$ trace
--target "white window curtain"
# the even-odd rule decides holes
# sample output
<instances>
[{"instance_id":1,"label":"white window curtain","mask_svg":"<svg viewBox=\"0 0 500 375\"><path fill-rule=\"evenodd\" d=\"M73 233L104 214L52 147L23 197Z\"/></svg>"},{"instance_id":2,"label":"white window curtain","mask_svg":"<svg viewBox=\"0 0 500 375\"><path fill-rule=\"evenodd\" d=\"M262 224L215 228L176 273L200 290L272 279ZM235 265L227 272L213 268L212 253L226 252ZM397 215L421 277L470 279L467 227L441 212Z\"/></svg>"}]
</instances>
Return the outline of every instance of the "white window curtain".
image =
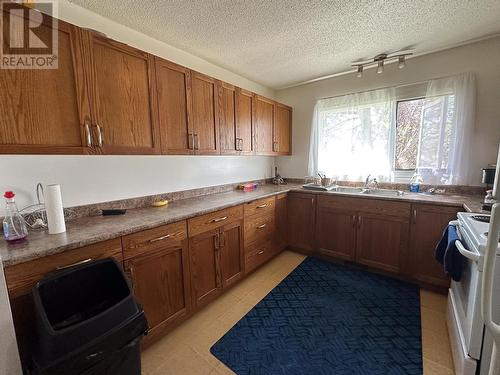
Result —
<instances>
[{"instance_id":1,"label":"white window curtain","mask_svg":"<svg viewBox=\"0 0 500 375\"><path fill-rule=\"evenodd\" d=\"M395 88L389 88L325 99L318 100L314 109L311 136L308 173L313 176L320 172L341 180L363 180L370 174L382 181L390 180L392 166L393 150L392 146L394 134L393 127L395 112Z\"/></svg>"},{"instance_id":2,"label":"white window curtain","mask_svg":"<svg viewBox=\"0 0 500 375\"><path fill-rule=\"evenodd\" d=\"M469 162L471 155L471 143L475 119L475 95L476 91L475 78L472 73L464 73L459 75L428 81L425 103L423 110L417 162L417 171L423 178L424 182L432 184L453 184L466 185L472 183L469 168Z\"/></svg>"},{"instance_id":3,"label":"white window curtain","mask_svg":"<svg viewBox=\"0 0 500 375\"><path fill-rule=\"evenodd\" d=\"M396 141L396 107L398 98L396 88L389 88L325 99L318 100L314 109L311 132L308 172L312 176L320 172L341 180L363 181L369 173L380 181L393 181L395 173L394 168L394 153ZM475 78L471 72L458 75L429 81L422 111L418 144L418 154L416 164L416 172L422 176L424 183L435 184L470 184L469 164L471 141L475 117Z\"/></svg>"}]
</instances>

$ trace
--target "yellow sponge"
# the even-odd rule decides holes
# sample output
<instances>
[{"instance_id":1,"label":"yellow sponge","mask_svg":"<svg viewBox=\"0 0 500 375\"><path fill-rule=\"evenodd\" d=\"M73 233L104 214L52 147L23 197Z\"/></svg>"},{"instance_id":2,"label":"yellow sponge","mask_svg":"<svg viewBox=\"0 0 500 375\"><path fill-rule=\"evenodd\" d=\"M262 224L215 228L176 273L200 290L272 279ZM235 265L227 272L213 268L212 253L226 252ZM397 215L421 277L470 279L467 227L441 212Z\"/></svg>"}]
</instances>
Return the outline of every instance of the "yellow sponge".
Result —
<instances>
[{"instance_id":1,"label":"yellow sponge","mask_svg":"<svg viewBox=\"0 0 500 375\"><path fill-rule=\"evenodd\" d=\"M152 203L152 206L155 207L162 207L168 204L168 200L158 200L160 201L156 201Z\"/></svg>"}]
</instances>

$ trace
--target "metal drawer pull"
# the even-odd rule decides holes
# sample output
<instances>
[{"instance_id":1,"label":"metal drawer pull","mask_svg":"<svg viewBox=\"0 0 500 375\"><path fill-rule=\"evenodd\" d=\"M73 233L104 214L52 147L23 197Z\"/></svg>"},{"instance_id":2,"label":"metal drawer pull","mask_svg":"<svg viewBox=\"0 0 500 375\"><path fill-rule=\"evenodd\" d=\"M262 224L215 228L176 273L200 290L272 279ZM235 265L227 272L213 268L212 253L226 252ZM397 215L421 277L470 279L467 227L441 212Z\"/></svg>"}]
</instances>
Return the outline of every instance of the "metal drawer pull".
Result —
<instances>
[{"instance_id":1,"label":"metal drawer pull","mask_svg":"<svg viewBox=\"0 0 500 375\"><path fill-rule=\"evenodd\" d=\"M261 205L260 205L255 208L259 209L264 208L268 206L268 204L266 203Z\"/></svg>"},{"instance_id":2,"label":"metal drawer pull","mask_svg":"<svg viewBox=\"0 0 500 375\"><path fill-rule=\"evenodd\" d=\"M167 235L162 236L152 239L149 240L150 244L151 243L159 241L170 238L171 236L171 234L167 234Z\"/></svg>"},{"instance_id":3,"label":"metal drawer pull","mask_svg":"<svg viewBox=\"0 0 500 375\"><path fill-rule=\"evenodd\" d=\"M226 220L228 217L226 216L218 218L212 220L213 223L218 222Z\"/></svg>"},{"instance_id":4,"label":"metal drawer pull","mask_svg":"<svg viewBox=\"0 0 500 375\"><path fill-rule=\"evenodd\" d=\"M262 224L256 227L259 229L262 229L266 227L267 225L267 223L263 223L265 224Z\"/></svg>"},{"instance_id":5,"label":"metal drawer pull","mask_svg":"<svg viewBox=\"0 0 500 375\"><path fill-rule=\"evenodd\" d=\"M264 252L264 250L260 250L262 251L259 251L257 255L262 255Z\"/></svg>"},{"instance_id":6,"label":"metal drawer pull","mask_svg":"<svg viewBox=\"0 0 500 375\"><path fill-rule=\"evenodd\" d=\"M167 239L173 237L177 236L183 233L184 232L181 231L173 233L166 234L166 235L151 239L148 241L151 243Z\"/></svg>"},{"instance_id":7,"label":"metal drawer pull","mask_svg":"<svg viewBox=\"0 0 500 375\"><path fill-rule=\"evenodd\" d=\"M199 150L199 146L200 147L198 134L195 133L194 136L194 148L195 150Z\"/></svg>"},{"instance_id":8,"label":"metal drawer pull","mask_svg":"<svg viewBox=\"0 0 500 375\"><path fill-rule=\"evenodd\" d=\"M62 270L76 266L88 263L92 261L93 259L91 258L90 258L77 262L73 263L68 265L62 266L57 267L56 270Z\"/></svg>"}]
</instances>

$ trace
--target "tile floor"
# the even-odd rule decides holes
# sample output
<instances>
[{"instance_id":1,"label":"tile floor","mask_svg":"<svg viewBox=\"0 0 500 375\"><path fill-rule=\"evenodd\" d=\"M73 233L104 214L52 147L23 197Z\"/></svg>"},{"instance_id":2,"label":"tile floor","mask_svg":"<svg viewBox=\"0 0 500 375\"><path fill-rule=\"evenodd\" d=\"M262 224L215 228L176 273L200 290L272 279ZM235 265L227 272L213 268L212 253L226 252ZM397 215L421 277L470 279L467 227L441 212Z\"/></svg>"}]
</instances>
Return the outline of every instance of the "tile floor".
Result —
<instances>
[{"instance_id":1,"label":"tile floor","mask_svg":"<svg viewBox=\"0 0 500 375\"><path fill-rule=\"evenodd\" d=\"M143 375L168 375L172 374L181 375L211 375L234 374L227 367L210 354L209 348L296 267L303 261L304 256L296 253L285 251L277 257L230 290L152 346L143 352L142 359ZM454 375L445 317L446 301L445 296L426 291L421 291L422 336L423 346L423 359L424 375Z\"/></svg>"}]
</instances>

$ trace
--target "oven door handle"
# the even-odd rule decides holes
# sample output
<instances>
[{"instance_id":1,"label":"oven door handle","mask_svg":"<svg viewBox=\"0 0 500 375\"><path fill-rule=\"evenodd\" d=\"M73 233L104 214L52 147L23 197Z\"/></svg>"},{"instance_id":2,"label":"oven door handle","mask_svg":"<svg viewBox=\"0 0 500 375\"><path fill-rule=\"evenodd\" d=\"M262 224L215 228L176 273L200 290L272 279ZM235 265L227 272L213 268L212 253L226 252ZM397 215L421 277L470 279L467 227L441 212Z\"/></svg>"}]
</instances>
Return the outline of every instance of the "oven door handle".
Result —
<instances>
[{"instance_id":1,"label":"oven door handle","mask_svg":"<svg viewBox=\"0 0 500 375\"><path fill-rule=\"evenodd\" d=\"M460 240L456 240L455 243L455 245L461 254L465 257L469 259L478 262L481 257L479 254L472 252L464 247Z\"/></svg>"}]
</instances>

